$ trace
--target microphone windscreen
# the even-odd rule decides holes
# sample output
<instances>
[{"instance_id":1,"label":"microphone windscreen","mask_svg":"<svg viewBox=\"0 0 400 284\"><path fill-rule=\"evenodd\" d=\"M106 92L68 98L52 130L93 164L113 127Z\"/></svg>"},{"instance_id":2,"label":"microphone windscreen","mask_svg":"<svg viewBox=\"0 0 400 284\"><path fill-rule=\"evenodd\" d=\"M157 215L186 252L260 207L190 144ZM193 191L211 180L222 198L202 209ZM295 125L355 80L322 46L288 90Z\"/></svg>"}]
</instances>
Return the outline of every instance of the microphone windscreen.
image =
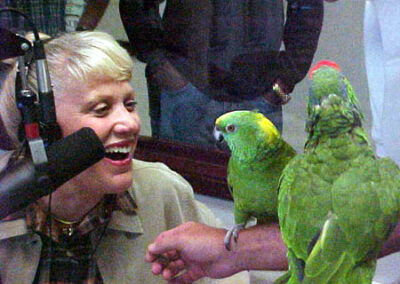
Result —
<instances>
[{"instance_id":1,"label":"microphone windscreen","mask_svg":"<svg viewBox=\"0 0 400 284\"><path fill-rule=\"evenodd\" d=\"M89 128L83 128L78 131L51 144L46 150L48 161L47 168L48 182L39 182L39 177L30 157L25 157L12 163L3 170L0 174L0 220L7 216L24 208L31 203L48 194L54 191L61 185L85 170L102 159L106 153L102 143L93 130Z\"/></svg>"},{"instance_id":2,"label":"microphone windscreen","mask_svg":"<svg viewBox=\"0 0 400 284\"><path fill-rule=\"evenodd\" d=\"M57 187L61 185L70 179L91 166L103 158L105 154L105 150L102 143L92 129L88 128L83 128L78 131L60 140L56 141L49 146L47 150L48 164L48 173L53 185Z\"/></svg>"}]
</instances>

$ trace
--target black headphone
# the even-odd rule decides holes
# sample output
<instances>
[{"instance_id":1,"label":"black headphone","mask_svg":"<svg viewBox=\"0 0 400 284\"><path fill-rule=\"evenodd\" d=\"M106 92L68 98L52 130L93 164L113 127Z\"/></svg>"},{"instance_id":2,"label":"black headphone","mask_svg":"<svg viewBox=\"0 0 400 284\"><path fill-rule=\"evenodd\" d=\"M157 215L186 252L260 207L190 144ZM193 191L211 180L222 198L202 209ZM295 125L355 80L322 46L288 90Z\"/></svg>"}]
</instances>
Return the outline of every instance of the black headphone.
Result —
<instances>
[{"instance_id":1,"label":"black headphone","mask_svg":"<svg viewBox=\"0 0 400 284\"><path fill-rule=\"evenodd\" d=\"M17 106L21 113L23 122L18 131L18 137L20 141L41 136L46 146L61 138L61 132L56 120L54 101L52 89L50 82L50 76L47 69L47 63L44 50L43 43L36 28L30 19L23 13L14 8L0 8L0 12L10 12L15 13L23 17L32 28L35 40L32 43L23 37L8 30L0 27L0 40L2 48L0 51L0 60L5 58L18 57L16 80L15 81L15 96ZM28 74L31 64L36 64L38 91L37 93L30 89L27 82Z\"/></svg>"}]
</instances>

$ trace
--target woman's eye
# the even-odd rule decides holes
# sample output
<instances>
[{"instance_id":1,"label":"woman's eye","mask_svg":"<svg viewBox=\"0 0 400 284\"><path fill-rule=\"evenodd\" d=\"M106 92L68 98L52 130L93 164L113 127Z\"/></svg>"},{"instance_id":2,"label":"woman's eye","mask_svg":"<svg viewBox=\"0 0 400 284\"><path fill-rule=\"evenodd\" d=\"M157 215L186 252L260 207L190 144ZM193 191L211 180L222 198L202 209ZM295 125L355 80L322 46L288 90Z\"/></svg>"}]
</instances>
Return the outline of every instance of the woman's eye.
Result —
<instances>
[{"instance_id":1,"label":"woman's eye","mask_svg":"<svg viewBox=\"0 0 400 284\"><path fill-rule=\"evenodd\" d=\"M107 104L101 104L97 106L93 109L93 110L96 115L99 116L103 116L108 113L107 112L109 108Z\"/></svg>"},{"instance_id":2,"label":"woman's eye","mask_svg":"<svg viewBox=\"0 0 400 284\"><path fill-rule=\"evenodd\" d=\"M136 107L137 103L137 101L133 99L129 100L125 102L125 106L128 111L134 111Z\"/></svg>"}]
</instances>

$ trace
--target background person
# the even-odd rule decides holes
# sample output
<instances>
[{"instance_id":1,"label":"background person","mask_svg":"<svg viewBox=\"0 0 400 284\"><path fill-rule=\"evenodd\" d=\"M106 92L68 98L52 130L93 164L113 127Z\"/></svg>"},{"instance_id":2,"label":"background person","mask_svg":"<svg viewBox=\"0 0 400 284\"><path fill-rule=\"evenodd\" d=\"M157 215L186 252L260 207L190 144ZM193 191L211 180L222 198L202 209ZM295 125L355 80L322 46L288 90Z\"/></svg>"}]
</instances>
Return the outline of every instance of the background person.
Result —
<instances>
[{"instance_id":1,"label":"background person","mask_svg":"<svg viewBox=\"0 0 400 284\"><path fill-rule=\"evenodd\" d=\"M203 0L194 2L185 0L170 0L166 2L165 12L161 20L158 4L163 1L145 0L119 0L121 18L128 37L140 60L147 63L146 71L149 93L149 102L152 132L152 136L202 145L215 145L212 133L214 119L225 112L237 109L257 109L268 117L278 129L282 131L282 105L288 102L290 94L296 85L307 73L317 47L323 19L323 0L287 0L286 21L284 21L284 6L282 0L270 1L215 1ZM285 50L279 51L283 42Z\"/></svg>"},{"instance_id":2,"label":"background person","mask_svg":"<svg viewBox=\"0 0 400 284\"><path fill-rule=\"evenodd\" d=\"M400 124L400 97L398 94L398 87L400 83L400 69L399 65L400 53L400 36L397 31L400 26L400 2L395 0L382 1L380 0L368 0L365 5L364 18L364 36L365 58L372 116L372 137L374 141L377 155L383 157L391 157L400 167L400 132L394 129Z\"/></svg>"},{"instance_id":3,"label":"background person","mask_svg":"<svg viewBox=\"0 0 400 284\"><path fill-rule=\"evenodd\" d=\"M61 32L69 32L77 30L93 30L97 25L108 6L109 0L20 0L0 0L0 8L8 7L13 8L27 15L32 21L40 32L53 36ZM24 19L16 14L7 12L1 14L0 21L0 27L7 28L14 32L29 31L32 29Z\"/></svg>"}]
</instances>

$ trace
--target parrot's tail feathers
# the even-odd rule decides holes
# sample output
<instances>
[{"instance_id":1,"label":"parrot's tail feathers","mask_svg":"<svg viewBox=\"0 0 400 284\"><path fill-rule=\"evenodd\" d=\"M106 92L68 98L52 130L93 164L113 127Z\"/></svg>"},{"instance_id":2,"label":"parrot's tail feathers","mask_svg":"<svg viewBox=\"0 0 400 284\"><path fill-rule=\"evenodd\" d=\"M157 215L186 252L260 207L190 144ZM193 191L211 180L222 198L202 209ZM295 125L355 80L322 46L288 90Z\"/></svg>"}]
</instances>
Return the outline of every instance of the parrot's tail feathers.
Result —
<instances>
[{"instance_id":1,"label":"parrot's tail feathers","mask_svg":"<svg viewBox=\"0 0 400 284\"><path fill-rule=\"evenodd\" d=\"M335 274L344 271L348 271L350 262L343 246L346 241L345 241L343 233L339 226L338 217L334 214L330 212L327 217L321 231L315 235L316 240L312 240L309 245L310 253L306 261L305 270L304 269L305 276L304 283L328 283L332 277L336 277Z\"/></svg>"},{"instance_id":2,"label":"parrot's tail feathers","mask_svg":"<svg viewBox=\"0 0 400 284\"><path fill-rule=\"evenodd\" d=\"M302 282L304 279L305 273L304 275L305 263L302 259L297 259L296 264L298 270L297 273L297 277L300 282Z\"/></svg>"},{"instance_id":3,"label":"parrot's tail feathers","mask_svg":"<svg viewBox=\"0 0 400 284\"><path fill-rule=\"evenodd\" d=\"M305 263L303 284L319 284L332 283L351 284L355 283L364 284L370 284L374 275L376 260L374 259L361 263L357 263L349 252L344 234L340 227L338 216L330 212L327 217L320 234L317 240L312 248L311 252Z\"/></svg>"},{"instance_id":4,"label":"parrot's tail feathers","mask_svg":"<svg viewBox=\"0 0 400 284\"><path fill-rule=\"evenodd\" d=\"M307 254L310 255L319 238L321 234L322 230L319 230L314 236L308 245Z\"/></svg>"},{"instance_id":5,"label":"parrot's tail feathers","mask_svg":"<svg viewBox=\"0 0 400 284\"><path fill-rule=\"evenodd\" d=\"M371 260L358 264L350 271L348 273L345 278L345 282L340 282L343 283L351 283L368 284L372 283L373 277L375 273L376 265L376 261L375 259L371 259Z\"/></svg>"}]
</instances>

